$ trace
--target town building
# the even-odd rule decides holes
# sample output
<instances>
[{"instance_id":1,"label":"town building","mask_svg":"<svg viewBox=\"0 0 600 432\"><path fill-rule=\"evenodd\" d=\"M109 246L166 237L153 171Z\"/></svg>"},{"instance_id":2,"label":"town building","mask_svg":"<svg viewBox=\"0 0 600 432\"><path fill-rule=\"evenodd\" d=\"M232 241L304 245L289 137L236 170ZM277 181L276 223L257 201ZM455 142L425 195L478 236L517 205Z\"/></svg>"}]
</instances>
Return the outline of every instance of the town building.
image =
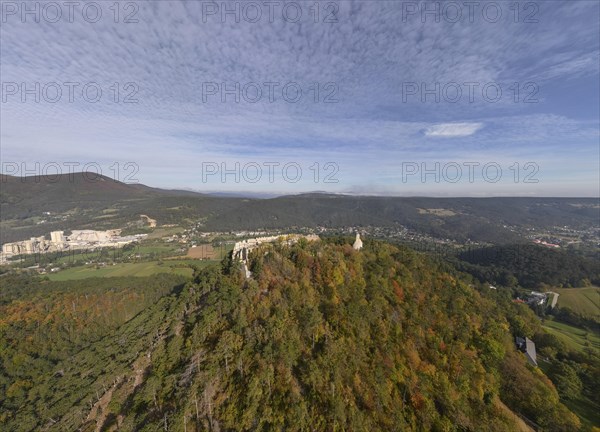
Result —
<instances>
[{"instance_id":1,"label":"town building","mask_svg":"<svg viewBox=\"0 0 600 432\"><path fill-rule=\"evenodd\" d=\"M526 337L524 338L520 337L516 337L515 340L517 348L524 353L529 363L533 366L538 366L537 361L537 357L535 345L533 341Z\"/></svg>"},{"instance_id":2,"label":"town building","mask_svg":"<svg viewBox=\"0 0 600 432\"><path fill-rule=\"evenodd\" d=\"M120 236L121 230L115 230L98 231L92 230L73 230L70 235L65 236L63 231L54 231L50 233L50 241L46 240L45 236L33 237L28 240L2 244L2 262L7 264L7 260L14 256L38 253L54 252L58 250L79 250L88 248L111 247L122 246L139 240L147 234L140 234L128 236Z\"/></svg>"}]
</instances>

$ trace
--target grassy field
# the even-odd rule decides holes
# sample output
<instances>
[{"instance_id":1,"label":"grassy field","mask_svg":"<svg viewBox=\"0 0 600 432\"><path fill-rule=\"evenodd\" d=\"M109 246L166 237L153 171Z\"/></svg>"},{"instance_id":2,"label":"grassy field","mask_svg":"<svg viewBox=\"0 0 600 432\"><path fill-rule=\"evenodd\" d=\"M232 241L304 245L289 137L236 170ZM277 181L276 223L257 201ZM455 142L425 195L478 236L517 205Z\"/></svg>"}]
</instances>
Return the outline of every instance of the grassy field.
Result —
<instances>
[{"instance_id":1,"label":"grassy field","mask_svg":"<svg viewBox=\"0 0 600 432\"><path fill-rule=\"evenodd\" d=\"M574 401L566 400L563 401L567 407L580 417L581 420L584 427L583 430L590 430L594 427L598 427L600 424L600 416L598 408L593 402L586 398L581 398Z\"/></svg>"},{"instance_id":2,"label":"grassy field","mask_svg":"<svg viewBox=\"0 0 600 432\"><path fill-rule=\"evenodd\" d=\"M583 351L586 347L590 347L597 351L600 349L600 335L596 333L556 321L549 320L545 320L542 325L546 331L555 335L566 344L570 350ZM578 400L562 400L568 407L580 417L584 426L582 430L591 430L592 426L600 425L600 415L598 409L592 401L582 395ZM538 365L547 374L549 364L542 359Z\"/></svg>"},{"instance_id":3,"label":"grassy field","mask_svg":"<svg viewBox=\"0 0 600 432\"><path fill-rule=\"evenodd\" d=\"M595 333L559 322L550 320L545 320L542 325L545 330L555 335L560 339L571 349L577 351L582 351L587 346L589 346L596 350L600 350L600 335Z\"/></svg>"},{"instance_id":4,"label":"grassy field","mask_svg":"<svg viewBox=\"0 0 600 432\"><path fill-rule=\"evenodd\" d=\"M97 269L93 266L84 266L67 269L47 275L51 280L58 281L83 279L91 277L137 276L146 276L159 273L173 273L191 277L193 273L192 269L187 267L183 267L187 261L181 262L165 262L161 265L158 261L135 263L121 263L98 268ZM212 263L207 261L204 262L196 261L194 263L201 267L206 266Z\"/></svg>"},{"instance_id":5,"label":"grassy field","mask_svg":"<svg viewBox=\"0 0 600 432\"><path fill-rule=\"evenodd\" d=\"M183 232L183 228L179 226L174 226L176 227L159 227L155 228L152 232L148 234L147 239L159 239L163 237L169 236Z\"/></svg>"},{"instance_id":6,"label":"grassy field","mask_svg":"<svg viewBox=\"0 0 600 432\"><path fill-rule=\"evenodd\" d=\"M585 288L558 288L551 290L560 294L558 301L558 307L567 307L584 316L598 319L600 316L600 288L596 287L587 287Z\"/></svg>"},{"instance_id":7,"label":"grassy field","mask_svg":"<svg viewBox=\"0 0 600 432\"><path fill-rule=\"evenodd\" d=\"M133 253L140 254L146 254L155 253L159 254L163 253L164 254L171 253L182 247L178 244L172 244L168 245L162 244L157 244L153 245L149 244L144 244L137 246L132 250Z\"/></svg>"}]
</instances>

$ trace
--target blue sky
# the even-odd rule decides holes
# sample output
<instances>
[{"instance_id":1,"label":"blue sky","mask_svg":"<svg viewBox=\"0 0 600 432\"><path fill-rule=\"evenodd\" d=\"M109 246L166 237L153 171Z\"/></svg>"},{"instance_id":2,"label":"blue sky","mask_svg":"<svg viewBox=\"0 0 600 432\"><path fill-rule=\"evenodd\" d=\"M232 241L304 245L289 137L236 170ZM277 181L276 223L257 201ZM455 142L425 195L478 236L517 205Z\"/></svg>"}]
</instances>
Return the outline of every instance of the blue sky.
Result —
<instances>
[{"instance_id":1,"label":"blue sky","mask_svg":"<svg viewBox=\"0 0 600 432\"><path fill-rule=\"evenodd\" d=\"M120 2L116 21L113 1L83 2L71 11L64 3L37 3L39 10L23 15L21 2L3 2L0 27L2 96L0 127L2 171L33 169L54 173L56 164L67 173L66 162L95 163L106 176L116 177L115 162L120 165L119 178L159 187L202 190L296 193L306 191L395 195L470 196L599 196L600 94L600 7L598 1L553 1L521 2L516 12L513 2L482 2L471 12L466 2L435 3L383 1L295 2L291 5L232 2L172 1ZM239 9L239 19L222 11ZM134 104L123 99L133 93ZM140 168L133 174L129 161ZM87 83L87 100L81 92ZM95 102L97 88L103 95ZM222 167L230 171L223 179Z\"/></svg>"}]
</instances>

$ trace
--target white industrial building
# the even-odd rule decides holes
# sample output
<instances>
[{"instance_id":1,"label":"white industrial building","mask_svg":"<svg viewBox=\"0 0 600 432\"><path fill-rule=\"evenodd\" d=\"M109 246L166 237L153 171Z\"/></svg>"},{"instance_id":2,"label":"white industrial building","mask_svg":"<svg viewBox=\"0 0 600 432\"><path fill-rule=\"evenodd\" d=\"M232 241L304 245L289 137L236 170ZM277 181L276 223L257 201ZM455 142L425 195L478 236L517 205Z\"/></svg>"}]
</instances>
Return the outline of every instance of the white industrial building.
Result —
<instances>
[{"instance_id":1,"label":"white industrial building","mask_svg":"<svg viewBox=\"0 0 600 432\"><path fill-rule=\"evenodd\" d=\"M121 230L116 230L97 231L93 230L73 230L70 235L65 236L63 231L54 231L50 233L50 241L47 241L44 236L38 237L33 237L27 240L9 243L2 245L2 254L4 258L8 258L17 255L56 251L68 249L73 250L87 248L123 246L124 245L138 240L146 234L120 237Z\"/></svg>"},{"instance_id":2,"label":"white industrial building","mask_svg":"<svg viewBox=\"0 0 600 432\"><path fill-rule=\"evenodd\" d=\"M54 231L50 233L51 237L51 242L54 244L60 244L62 245L65 241L65 239L63 231Z\"/></svg>"}]
</instances>

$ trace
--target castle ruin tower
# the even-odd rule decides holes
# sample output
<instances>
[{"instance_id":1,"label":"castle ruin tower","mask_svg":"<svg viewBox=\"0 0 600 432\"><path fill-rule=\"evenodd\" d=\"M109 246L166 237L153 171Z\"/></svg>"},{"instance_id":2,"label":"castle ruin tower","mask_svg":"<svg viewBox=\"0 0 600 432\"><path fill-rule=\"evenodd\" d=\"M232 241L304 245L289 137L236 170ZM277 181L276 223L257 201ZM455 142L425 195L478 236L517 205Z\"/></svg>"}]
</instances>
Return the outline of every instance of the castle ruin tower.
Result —
<instances>
[{"instance_id":1,"label":"castle ruin tower","mask_svg":"<svg viewBox=\"0 0 600 432\"><path fill-rule=\"evenodd\" d=\"M363 245L363 243L360 237L360 235L357 231L355 241L353 245L353 249L355 250L359 250L362 249Z\"/></svg>"}]
</instances>

